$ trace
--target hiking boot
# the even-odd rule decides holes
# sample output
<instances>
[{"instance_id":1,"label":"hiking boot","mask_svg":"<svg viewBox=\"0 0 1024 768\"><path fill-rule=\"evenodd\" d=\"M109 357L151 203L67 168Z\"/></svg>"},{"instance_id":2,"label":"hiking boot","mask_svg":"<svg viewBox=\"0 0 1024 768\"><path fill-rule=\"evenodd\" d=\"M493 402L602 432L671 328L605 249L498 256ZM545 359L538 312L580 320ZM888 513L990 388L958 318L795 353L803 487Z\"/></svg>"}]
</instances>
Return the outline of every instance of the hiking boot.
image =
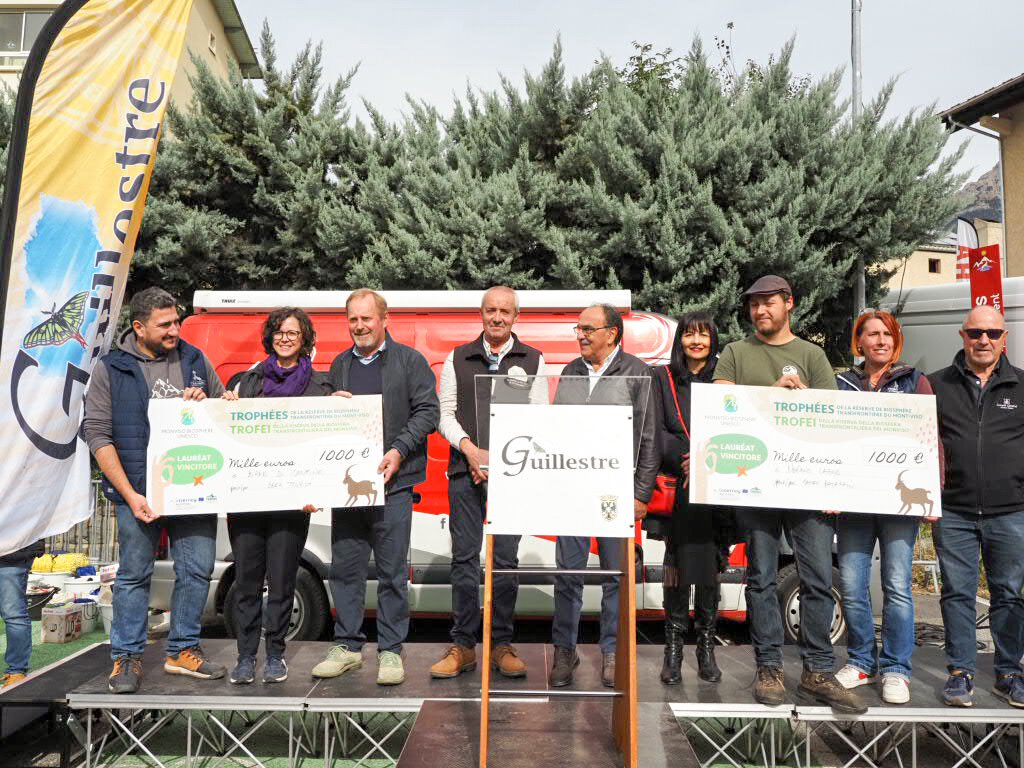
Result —
<instances>
[{"instance_id":1,"label":"hiking boot","mask_svg":"<svg viewBox=\"0 0 1024 768\"><path fill-rule=\"evenodd\" d=\"M826 704L836 711L845 714L864 714L868 709L867 705L863 703L857 694L843 687L832 672L804 670L801 679L798 689L800 693L820 703Z\"/></svg>"},{"instance_id":2,"label":"hiking boot","mask_svg":"<svg viewBox=\"0 0 1024 768\"><path fill-rule=\"evenodd\" d=\"M665 623L665 642L663 666L660 675L661 682L666 685L677 685L681 683L681 666L683 657L684 641L683 633L684 629L678 622L668 619Z\"/></svg>"},{"instance_id":3,"label":"hiking boot","mask_svg":"<svg viewBox=\"0 0 1024 768\"><path fill-rule=\"evenodd\" d=\"M769 706L776 706L786 703L786 694L784 684L784 673L782 667L766 666L758 666L757 669L754 690L754 697L756 702Z\"/></svg>"},{"instance_id":4,"label":"hiking boot","mask_svg":"<svg viewBox=\"0 0 1024 768\"><path fill-rule=\"evenodd\" d=\"M611 688L615 686L615 652L602 653L602 684L606 687Z\"/></svg>"},{"instance_id":5,"label":"hiking boot","mask_svg":"<svg viewBox=\"0 0 1024 768\"><path fill-rule=\"evenodd\" d=\"M339 676L351 670L360 669L363 664L361 652L349 650L345 644L336 644L329 650L324 660L314 666L311 673L314 678L331 678Z\"/></svg>"},{"instance_id":6,"label":"hiking boot","mask_svg":"<svg viewBox=\"0 0 1024 768\"><path fill-rule=\"evenodd\" d=\"M493 649L492 654L492 667L498 671L502 676L509 678L522 678L527 676L527 668L525 664L518 655L516 650L513 646L506 644L502 644Z\"/></svg>"},{"instance_id":7,"label":"hiking boot","mask_svg":"<svg viewBox=\"0 0 1024 768\"><path fill-rule=\"evenodd\" d=\"M882 676L881 697L885 703L899 705L909 703L910 699L910 693L909 680L905 677L899 674L893 673L887 673Z\"/></svg>"},{"instance_id":8,"label":"hiking boot","mask_svg":"<svg viewBox=\"0 0 1024 768\"><path fill-rule=\"evenodd\" d=\"M871 675L856 667L850 664L845 664L835 676L840 685L847 689L851 689L876 682L878 679L877 675Z\"/></svg>"},{"instance_id":9,"label":"hiking boot","mask_svg":"<svg viewBox=\"0 0 1024 768\"><path fill-rule=\"evenodd\" d=\"M463 672L469 672L476 669L476 659L475 648L464 646L457 644L452 644L446 651L444 656L430 668L431 677L437 679L447 679L454 678Z\"/></svg>"},{"instance_id":10,"label":"hiking boot","mask_svg":"<svg viewBox=\"0 0 1024 768\"><path fill-rule=\"evenodd\" d=\"M288 670L286 662L282 657L274 656L268 656L264 662L263 679L263 683L275 683L284 682L288 677Z\"/></svg>"},{"instance_id":11,"label":"hiking boot","mask_svg":"<svg viewBox=\"0 0 1024 768\"><path fill-rule=\"evenodd\" d=\"M232 684L250 684L254 682L255 678L255 670L256 660L254 656L239 656L236 664L229 676L229 682Z\"/></svg>"},{"instance_id":12,"label":"hiking boot","mask_svg":"<svg viewBox=\"0 0 1024 768\"><path fill-rule=\"evenodd\" d=\"M1013 707L1024 708L1024 678L1019 674L1010 674L1006 675L998 675L994 686L992 690L995 695L1003 699Z\"/></svg>"},{"instance_id":13,"label":"hiking boot","mask_svg":"<svg viewBox=\"0 0 1024 768\"><path fill-rule=\"evenodd\" d=\"M570 685L573 681L573 671L581 662L575 649L562 648L555 646L553 665L549 675L549 686L554 687L564 687Z\"/></svg>"},{"instance_id":14,"label":"hiking boot","mask_svg":"<svg viewBox=\"0 0 1024 768\"><path fill-rule=\"evenodd\" d=\"M164 665L165 673L183 675L202 679L218 679L224 677L226 669L223 665L217 664L208 660L200 646L197 645L171 656L166 657Z\"/></svg>"},{"instance_id":15,"label":"hiking boot","mask_svg":"<svg viewBox=\"0 0 1024 768\"><path fill-rule=\"evenodd\" d=\"M137 692L142 676L142 667L140 659L126 656L115 659L113 669L108 680L108 689L115 694L131 694Z\"/></svg>"},{"instance_id":16,"label":"hiking boot","mask_svg":"<svg viewBox=\"0 0 1024 768\"><path fill-rule=\"evenodd\" d=\"M23 680L26 679L27 675L23 673L7 673L0 677L0 689L17 684Z\"/></svg>"},{"instance_id":17,"label":"hiking boot","mask_svg":"<svg viewBox=\"0 0 1024 768\"><path fill-rule=\"evenodd\" d=\"M403 683L405 678L403 663L400 654L390 651L384 651L377 653L378 664L377 685L397 685Z\"/></svg>"},{"instance_id":18,"label":"hiking boot","mask_svg":"<svg viewBox=\"0 0 1024 768\"><path fill-rule=\"evenodd\" d=\"M942 696L944 704L948 706L973 707L973 675L961 670L955 670L950 673L944 686Z\"/></svg>"}]
</instances>

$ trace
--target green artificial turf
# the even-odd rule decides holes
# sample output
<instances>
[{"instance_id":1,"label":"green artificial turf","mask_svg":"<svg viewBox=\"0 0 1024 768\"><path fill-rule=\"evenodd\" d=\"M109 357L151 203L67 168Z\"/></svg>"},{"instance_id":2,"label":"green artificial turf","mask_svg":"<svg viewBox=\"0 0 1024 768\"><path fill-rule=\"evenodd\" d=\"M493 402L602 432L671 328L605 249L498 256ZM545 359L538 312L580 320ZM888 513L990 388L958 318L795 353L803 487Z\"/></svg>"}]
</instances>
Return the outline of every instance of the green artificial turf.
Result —
<instances>
[{"instance_id":1,"label":"green artificial turf","mask_svg":"<svg viewBox=\"0 0 1024 768\"><path fill-rule=\"evenodd\" d=\"M107 641L107 634L99 623L98 629L70 642L61 644L41 642L41 621L33 621L32 626L33 647L30 665L30 671L38 670L97 642L103 642ZM0 658L5 653L7 644L6 631L0 633ZM5 625L0 619L0 628Z\"/></svg>"}]
</instances>

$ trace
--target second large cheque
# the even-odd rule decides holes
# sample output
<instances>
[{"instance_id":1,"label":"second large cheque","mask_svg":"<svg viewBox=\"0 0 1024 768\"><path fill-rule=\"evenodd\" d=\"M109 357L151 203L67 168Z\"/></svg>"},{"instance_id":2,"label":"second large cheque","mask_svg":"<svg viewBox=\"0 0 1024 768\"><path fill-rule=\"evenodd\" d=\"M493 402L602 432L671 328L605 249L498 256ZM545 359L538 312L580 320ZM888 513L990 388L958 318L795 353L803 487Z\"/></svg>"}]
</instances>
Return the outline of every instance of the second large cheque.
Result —
<instances>
[{"instance_id":1,"label":"second large cheque","mask_svg":"<svg viewBox=\"0 0 1024 768\"><path fill-rule=\"evenodd\" d=\"M690 503L939 517L941 499L936 410L934 396L695 384L692 395Z\"/></svg>"},{"instance_id":2,"label":"second large cheque","mask_svg":"<svg viewBox=\"0 0 1024 768\"><path fill-rule=\"evenodd\" d=\"M163 515L299 510L309 504L319 509L358 506L384 506L384 486L377 469L383 454L382 397L374 395L349 398L327 397L261 398L235 400L209 399L199 402L168 398L149 401L150 439L148 449L147 497L153 511Z\"/></svg>"}]
</instances>

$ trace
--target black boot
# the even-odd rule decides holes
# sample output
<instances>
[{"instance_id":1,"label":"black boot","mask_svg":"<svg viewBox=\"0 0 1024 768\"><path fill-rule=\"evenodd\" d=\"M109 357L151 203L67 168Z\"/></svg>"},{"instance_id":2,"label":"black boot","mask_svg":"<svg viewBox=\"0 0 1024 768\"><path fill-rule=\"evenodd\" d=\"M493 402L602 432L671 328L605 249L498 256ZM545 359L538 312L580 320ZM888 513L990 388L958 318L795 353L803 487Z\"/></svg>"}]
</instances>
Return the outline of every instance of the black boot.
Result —
<instances>
[{"instance_id":1,"label":"black boot","mask_svg":"<svg viewBox=\"0 0 1024 768\"><path fill-rule=\"evenodd\" d=\"M698 673L700 678L705 681L715 683L720 682L722 675L714 656L716 631L717 613L719 598L719 589L716 584L696 587L695 624L697 632L696 656L698 664Z\"/></svg>"},{"instance_id":2,"label":"black boot","mask_svg":"<svg viewBox=\"0 0 1024 768\"><path fill-rule=\"evenodd\" d=\"M665 624L665 638L664 661L660 677L662 682L667 685L677 685L681 683L681 665L683 656L684 638L688 622L688 591L678 587L670 587L664 591L664 605L666 617Z\"/></svg>"},{"instance_id":3,"label":"black boot","mask_svg":"<svg viewBox=\"0 0 1024 768\"><path fill-rule=\"evenodd\" d=\"M683 653L685 627L670 618L665 621L665 637L664 660L660 678L665 685L677 685L681 683L681 668Z\"/></svg>"}]
</instances>

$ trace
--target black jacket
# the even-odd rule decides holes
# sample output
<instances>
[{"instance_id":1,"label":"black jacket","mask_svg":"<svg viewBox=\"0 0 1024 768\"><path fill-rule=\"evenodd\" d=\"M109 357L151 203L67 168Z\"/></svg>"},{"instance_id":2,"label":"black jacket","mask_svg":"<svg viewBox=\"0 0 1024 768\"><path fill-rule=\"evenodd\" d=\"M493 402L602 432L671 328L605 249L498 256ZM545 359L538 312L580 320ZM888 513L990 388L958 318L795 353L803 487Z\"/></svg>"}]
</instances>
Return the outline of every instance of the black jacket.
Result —
<instances>
[{"instance_id":1,"label":"black jacket","mask_svg":"<svg viewBox=\"0 0 1024 768\"><path fill-rule=\"evenodd\" d=\"M40 540L34 543L16 551L0 557L0 567L30 567L35 558L44 554L44 541Z\"/></svg>"},{"instance_id":2,"label":"black jacket","mask_svg":"<svg viewBox=\"0 0 1024 768\"><path fill-rule=\"evenodd\" d=\"M237 385L237 392L240 398L256 398L263 397L264 371L262 362L252 368L243 372L229 382L230 388L234 390ZM335 391L326 374L313 370L311 378L302 396L329 396Z\"/></svg>"},{"instance_id":3,"label":"black jacket","mask_svg":"<svg viewBox=\"0 0 1024 768\"><path fill-rule=\"evenodd\" d=\"M711 383L713 379L714 365L712 361L695 375L686 370L682 377L673 371L672 375L681 414L686 423L686 431L680 422L669 378L670 366L663 366L653 369L655 391L658 397L662 418L662 429L658 430L658 434L662 473L676 477L681 475L682 456L690 451L690 442L687 434L691 423L691 392L693 383Z\"/></svg>"},{"instance_id":4,"label":"black jacket","mask_svg":"<svg viewBox=\"0 0 1024 768\"><path fill-rule=\"evenodd\" d=\"M1024 450L1024 371L1011 365L1005 356L999 363L985 388L980 391L978 380L965 366L964 351L959 351L952 365L927 376L936 395L939 429L945 455L946 479L942 497L943 510L967 514L996 514L1024 510L1024 462L1020 459Z\"/></svg>"},{"instance_id":5,"label":"black jacket","mask_svg":"<svg viewBox=\"0 0 1024 768\"><path fill-rule=\"evenodd\" d=\"M628 396L633 406L634 454L636 465L634 476L634 498L645 503L649 501L653 490L660 462L657 435L661 418L653 385L641 391L631 383ZM588 393L588 384L564 378L559 384L555 399L555 403L596 403L616 404L622 402L620 389L612 384L615 377L652 377L652 369L640 359L621 350L595 386L592 393ZM580 357L569 363L562 372L563 377L576 376L587 377L588 371L585 361Z\"/></svg>"},{"instance_id":6,"label":"black jacket","mask_svg":"<svg viewBox=\"0 0 1024 768\"><path fill-rule=\"evenodd\" d=\"M427 437L438 428L440 412L436 379L425 357L419 351L395 341L387 333L385 347L381 353L384 442L384 450L397 449L403 459L397 474L388 485L388 492L414 486L425 479L427 460ZM336 357L330 366L329 379L333 389L347 391L351 365L355 364L353 348L349 348Z\"/></svg>"}]
</instances>

